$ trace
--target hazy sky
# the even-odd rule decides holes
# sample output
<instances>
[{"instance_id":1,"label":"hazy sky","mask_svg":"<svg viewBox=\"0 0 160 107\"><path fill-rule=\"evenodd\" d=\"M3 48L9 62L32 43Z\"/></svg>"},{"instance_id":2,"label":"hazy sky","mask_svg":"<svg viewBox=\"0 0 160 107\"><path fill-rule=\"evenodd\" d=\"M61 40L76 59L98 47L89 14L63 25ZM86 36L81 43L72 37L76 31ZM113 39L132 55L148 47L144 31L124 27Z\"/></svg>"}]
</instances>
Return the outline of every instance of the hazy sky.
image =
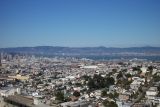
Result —
<instances>
[{"instance_id":1,"label":"hazy sky","mask_svg":"<svg viewBox=\"0 0 160 107\"><path fill-rule=\"evenodd\" d=\"M148 46L160 46L160 0L0 0L0 47L8 47L31 46L40 46L45 45L54 46L64 46L77 47L92 46L90 47L99 46L113 47Z\"/></svg>"}]
</instances>

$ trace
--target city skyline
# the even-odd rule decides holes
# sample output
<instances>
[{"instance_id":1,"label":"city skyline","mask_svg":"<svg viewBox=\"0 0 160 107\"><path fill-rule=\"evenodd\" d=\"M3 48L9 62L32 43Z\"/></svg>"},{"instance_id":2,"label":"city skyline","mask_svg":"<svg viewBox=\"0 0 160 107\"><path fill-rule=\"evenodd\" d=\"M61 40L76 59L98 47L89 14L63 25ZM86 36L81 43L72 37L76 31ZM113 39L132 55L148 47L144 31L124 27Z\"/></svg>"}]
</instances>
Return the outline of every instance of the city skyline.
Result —
<instances>
[{"instance_id":1,"label":"city skyline","mask_svg":"<svg viewBox=\"0 0 160 107\"><path fill-rule=\"evenodd\" d=\"M160 1L156 0L136 0L132 1L124 0L119 1L117 0L112 1L100 0L102 1L94 0L47 0L49 1L41 0L29 0L25 1L17 0L12 1L10 0L2 0L0 3L0 11L1 15L0 20L0 48L15 47L21 47L28 46L26 47L35 46L54 46L77 47L95 47L99 46L112 47L132 47L153 46L160 47L160 11Z\"/></svg>"}]
</instances>

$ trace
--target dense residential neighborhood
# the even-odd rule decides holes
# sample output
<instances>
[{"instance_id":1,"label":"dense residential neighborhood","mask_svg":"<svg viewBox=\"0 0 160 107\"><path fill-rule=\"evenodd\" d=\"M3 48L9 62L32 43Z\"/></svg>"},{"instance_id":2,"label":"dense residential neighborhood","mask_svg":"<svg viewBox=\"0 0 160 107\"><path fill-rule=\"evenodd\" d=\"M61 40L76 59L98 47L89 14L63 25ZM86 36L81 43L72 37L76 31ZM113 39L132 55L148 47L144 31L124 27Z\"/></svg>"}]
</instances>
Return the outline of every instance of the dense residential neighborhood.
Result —
<instances>
[{"instance_id":1,"label":"dense residential neighborhood","mask_svg":"<svg viewBox=\"0 0 160 107\"><path fill-rule=\"evenodd\" d=\"M84 58L62 57L40 57L28 55L14 54L1 53L0 68L0 103L1 107L160 107L160 62L144 60L139 59L125 60L108 60L103 61L97 60L92 60Z\"/></svg>"},{"instance_id":2,"label":"dense residential neighborhood","mask_svg":"<svg viewBox=\"0 0 160 107\"><path fill-rule=\"evenodd\" d=\"M0 107L160 107L160 0L0 0Z\"/></svg>"}]
</instances>

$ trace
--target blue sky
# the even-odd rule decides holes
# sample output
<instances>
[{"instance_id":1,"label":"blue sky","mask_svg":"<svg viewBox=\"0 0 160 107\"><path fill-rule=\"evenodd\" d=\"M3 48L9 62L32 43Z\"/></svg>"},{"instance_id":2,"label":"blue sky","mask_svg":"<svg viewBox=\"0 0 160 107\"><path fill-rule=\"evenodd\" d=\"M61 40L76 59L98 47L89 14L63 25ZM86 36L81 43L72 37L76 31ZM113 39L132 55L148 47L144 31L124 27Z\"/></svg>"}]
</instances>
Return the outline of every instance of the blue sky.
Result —
<instances>
[{"instance_id":1,"label":"blue sky","mask_svg":"<svg viewBox=\"0 0 160 107\"><path fill-rule=\"evenodd\" d=\"M0 48L7 47L35 46L43 46L41 45L50 46L59 46L82 47L88 46L91 47L97 46L116 47L123 47L146 46L160 46L160 0L0 0Z\"/></svg>"}]
</instances>

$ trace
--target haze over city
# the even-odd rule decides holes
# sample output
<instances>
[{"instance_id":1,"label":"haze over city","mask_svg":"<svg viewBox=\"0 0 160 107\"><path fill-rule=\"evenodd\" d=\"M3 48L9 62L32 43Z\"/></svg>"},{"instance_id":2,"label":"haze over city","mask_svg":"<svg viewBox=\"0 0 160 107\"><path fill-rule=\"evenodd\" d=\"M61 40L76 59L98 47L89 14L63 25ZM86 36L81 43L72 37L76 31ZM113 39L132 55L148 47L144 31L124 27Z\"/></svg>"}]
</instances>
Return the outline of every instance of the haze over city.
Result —
<instances>
[{"instance_id":1,"label":"haze over city","mask_svg":"<svg viewBox=\"0 0 160 107\"><path fill-rule=\"evenodd\" d=\"M93 47L97 46L114 47L132 47L149 46L153 46L160 47L160 11L160 0L1 0L0 3L0 48L12 47L35 46L58 46L81 47Z\"/></svg>"}]
</instances>

